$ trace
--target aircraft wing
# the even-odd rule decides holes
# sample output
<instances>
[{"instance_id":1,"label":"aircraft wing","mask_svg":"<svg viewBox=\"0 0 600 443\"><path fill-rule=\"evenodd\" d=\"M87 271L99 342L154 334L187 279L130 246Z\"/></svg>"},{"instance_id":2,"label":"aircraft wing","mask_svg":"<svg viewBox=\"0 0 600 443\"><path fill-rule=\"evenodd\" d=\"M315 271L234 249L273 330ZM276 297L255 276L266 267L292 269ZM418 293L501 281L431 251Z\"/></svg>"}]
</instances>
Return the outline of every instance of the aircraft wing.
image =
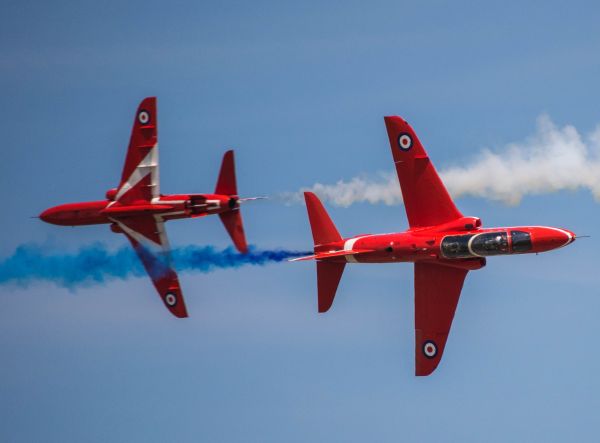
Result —
<instances>
[{"instance_id":1,"label":"aircraft wing","mask_svg":"<svg viewBox=\"0 0 600 443\"><path fill-rule=\"evenodd\" d=\"M385 122L406 211L409 224L411 228L437 225L452 221L462 217L461 213L456 207L439 176L428 155L412 127L400 117L385 117Z\"/></svg>"},{"instance_id":2,"label":"aircraft wing","mask_svg":"<svg viewBox=\"0 0 600 443\"><path fill-rule=\"evenodd\" d=\"M416 368L415 375L424 376L431 374L438 365L441 359L466 275L468 270L450 267L433 263L422 263L416 262L414 268L415 300L415 360Z\"/></svg>"},{"instance_id":3,"label":"aircraft wing","mask_svg":"<svg viewBox=\"0 0 600 443\"><path fill-rule=\"evenodd\" d=\"M121 181L114 200L123 204L130 204L136 201L148 201L160 195L159 182L157 124L157 110L155 97L148 97L143 100L138 107L134 120L128 149L122 173Z\"/></svg>"},{"instance_id":4,"label":"aircraft wing","mask_svg":"<svg viewBox=\"0 0 600 443\"><path fill-rule=\"evenodd\" d=\"M174 316L184 318L188 316L184 300L177 275L171 263L168 240L162 218L157 215L148 215L123 219L112 219L128 238L146 270L165 305Z\"/></svg>"}]
</instances>

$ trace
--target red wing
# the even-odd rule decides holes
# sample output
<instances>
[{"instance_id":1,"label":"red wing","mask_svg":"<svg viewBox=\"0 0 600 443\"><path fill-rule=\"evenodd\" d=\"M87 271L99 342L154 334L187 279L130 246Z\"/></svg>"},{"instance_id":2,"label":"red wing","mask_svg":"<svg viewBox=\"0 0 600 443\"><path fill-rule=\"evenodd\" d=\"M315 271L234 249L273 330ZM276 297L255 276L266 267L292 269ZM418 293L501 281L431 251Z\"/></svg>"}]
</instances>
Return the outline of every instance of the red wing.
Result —
<instances>
[{"instance_id":1,"label":"red wing","mask_svg":"<svg viewBox=\"0 0 600 443\"><path fill-rule=\"evenodd\" d=\"M130 204L136 201L149 201L153 198L159 196L158 156L157 133L157 120L156 97L148 97L141 102L136 112L129 145L120 183L115 200L123 204Z\"/></svg>"},{"instance_id":2,"label":"red wing","mask_svg":"<svg viewBox=\"0 0 600 443\"><path fill-rule=\"evenodd\" d=\"M414 273L415 285L415 350L416 376L423 376L431 374L438 365L441 359L465 278L469 270L448 267L431 263L415 263Z\"/></svg>"},{"instance_id":3,"label":"red wing","mask_svg":"<svg viewBox=\"0 0 600 443\"><path fill-rule=\"evenodd\" d=\"M171 263L168 240L162 219L158 216L149 216L123 219L113 219L128 238L143 264L154 285L165 305L175 317L183 318L188 316L184 300L177 275Z\"/></svg>"},{"instance_id":4,"label":"red wing","mask_svg":"<svg viewBox=\"0 0 600 443\"><path fill-rule=\"evenodd\" d=\"M402 193L408 220L410 227L420 227L436 225L452 221L463 216L452 200L412 127L400 117L385 117L385 122Z\"/></svg>"}]
</instances>

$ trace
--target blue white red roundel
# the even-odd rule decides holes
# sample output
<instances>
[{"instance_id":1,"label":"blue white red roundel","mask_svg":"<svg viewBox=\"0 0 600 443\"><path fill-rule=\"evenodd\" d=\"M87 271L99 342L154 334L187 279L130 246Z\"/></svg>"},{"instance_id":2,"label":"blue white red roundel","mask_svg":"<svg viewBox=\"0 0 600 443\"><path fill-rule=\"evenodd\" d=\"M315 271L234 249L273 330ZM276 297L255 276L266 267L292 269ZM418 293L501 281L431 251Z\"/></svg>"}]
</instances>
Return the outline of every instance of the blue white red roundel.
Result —
<instances>
[{"instance_id":1,"label":"blue white red roundel","mask_svg":"<svg viewBox=\"0 0 600 443\"><path fill-rule=\"evenodd\" d=\"M138 120L141 124L145 125L145 124L149 123L150 119L150 115L148 111L144 110L141 110L138 115Z\"/></svg>"},{"instance_id":2,"label":"blue white red roundel","mask_svg":"<svg viewBox=\"0 0 600 443\"><path fill-rule=\"evenodd\" d=\"M165 301L168 306L172 307L176 305L177 301L176 295L172 293L167 293L165 296Z\"/></svg>"},{"instance_id":3,"label":"blue white red roundel","mask_svg":"<svg viewBox=\"0 0 600 443\"><path fill-rule=\"evenodd\" d=\"M398 145L400 149L406 151L410 150L413 144L413 141L411 135L407 133L400 133L398 137Z\"/></svg>"},{"instance_id":4,"label":"blue white red roundel","mask_svg":"<svg viewBox=\"0 0 600 443\"><path fill-rule=\"evenodd\" d=\"M437 346L434 341L429 340L424 342L422 349L425 356L426 357L430 359L435 357L437 354Z\"/></svg>"}]
</instances>

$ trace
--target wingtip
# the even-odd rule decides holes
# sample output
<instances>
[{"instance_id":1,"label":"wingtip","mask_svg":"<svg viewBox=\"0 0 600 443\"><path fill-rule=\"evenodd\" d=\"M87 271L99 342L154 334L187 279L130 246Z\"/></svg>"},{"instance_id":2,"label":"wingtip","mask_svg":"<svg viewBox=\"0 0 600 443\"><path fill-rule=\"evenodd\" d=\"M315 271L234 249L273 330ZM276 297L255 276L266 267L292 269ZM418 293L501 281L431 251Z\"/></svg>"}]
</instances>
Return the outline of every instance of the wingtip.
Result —
<instances>
[{"instance_id":1,"label":"wingtip","mask_svg":"<svg viewBox=\"0 0 600 443\"><path fill-rule=\"evenodd\" d=\"M147 97L146 97L140 101L139 107L146 106L155 106L157 101L157 97L155 96L149 96Z\"/></svg>"},{"instance_id":2,"label":"wingtip","mask_svg":"<svg viewBox=\"0 0 600 443\"><path fill-rule=\"evenodd\" d=\"M388 124L394 122L399 122L406 123L406 121L403 117L396 115L391 115L389 116L384 116L384 120L386 124Z\"/></svg>"},{"instance_id":3,"label":"wingtip","mask_svg":"<svg viewBox=\"0 0 600 443\"><path fill-rule=\"evenodd\" d=\"M440 360L438 358L437 361L431 362L431 364L419 364L418 360L415 366L415 376L422 377L428 376L430 375L435 371L439 364Z\"/></svg>"},{"instance_id":4,"label":"wingtip","mask_svg":"<svg viewBox=\"0 0 600 443\"><path fill-rule=\"evenodd\" d=\"M176 317L181 319L190 317L185 306L183 308L177 309L169 309L172 314Z\"/></svg>"}]
</instances>

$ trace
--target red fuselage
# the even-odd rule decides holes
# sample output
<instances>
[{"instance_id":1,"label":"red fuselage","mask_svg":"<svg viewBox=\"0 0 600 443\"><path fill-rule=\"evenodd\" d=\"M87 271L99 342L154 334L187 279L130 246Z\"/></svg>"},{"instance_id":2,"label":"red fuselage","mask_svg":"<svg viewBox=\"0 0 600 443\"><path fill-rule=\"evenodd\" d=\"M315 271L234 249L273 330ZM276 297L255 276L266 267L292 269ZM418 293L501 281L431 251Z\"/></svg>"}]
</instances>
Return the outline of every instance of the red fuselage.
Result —
<instances>
[{"instance_id":1,"label":"red fuselage","mask_svg":"<svg viewBox=\"0 0 600 443\"><path fill-rule=\"evenodd\" d=\"M443 262L448 265L475 270L485 265L484 258L489 256L544 252L565 246L575 240L575 234L567 230L552 227L528 226L478 229L479 220L470 223L471 218L467 218L467 224L452 223L456 226L441 226L410 230L400 233L359 235L336 242L315 246L315 255L336 251L365 251L358 254L339 255L325 258L326 261L349 263L373 263L434 261Z\"/></svg>"},{"instance_id":2,"label":"red fuselage","mask_svg":"<svg viewBox=\"0 0 600 443\"><path fill-rule=\"evenodd\" d=\"M57 225L72 226L100 224L112 224L111 229L120 230L113 219L117 218L135 217L143 215L159 215L164 221L168 220L193 217L198 217L226 212L239 207L239 199L235 196L212 194L199 194L163 195L154 199L150 203L142 201L132 204L124 205L112 200L115 190L107 191L107 200L65 204L50 208L41 213L40 217L43 221Z\"/></svg>"}]
</instances>

